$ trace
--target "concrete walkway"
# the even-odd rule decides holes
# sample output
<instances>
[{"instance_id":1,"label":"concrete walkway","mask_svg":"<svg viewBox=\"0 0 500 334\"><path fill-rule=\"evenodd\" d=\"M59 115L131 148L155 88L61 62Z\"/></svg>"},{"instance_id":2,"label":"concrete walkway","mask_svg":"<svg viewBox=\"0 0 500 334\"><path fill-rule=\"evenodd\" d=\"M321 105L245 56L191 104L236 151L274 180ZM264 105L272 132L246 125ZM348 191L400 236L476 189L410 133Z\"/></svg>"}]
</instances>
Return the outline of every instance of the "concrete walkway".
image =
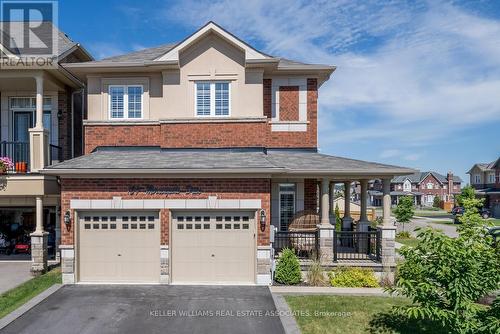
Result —
<instances>
[{"instance_id":1,"label":"concrete walkway","mask_svg":"<svg viewBox=\"0 0 500 334\"><path fill-rule=\"evenodd\" d=\"M31 262L0 262L0 294L15 287L32 278L30 271L31 267Z\"/></svg>"}]
</instances>

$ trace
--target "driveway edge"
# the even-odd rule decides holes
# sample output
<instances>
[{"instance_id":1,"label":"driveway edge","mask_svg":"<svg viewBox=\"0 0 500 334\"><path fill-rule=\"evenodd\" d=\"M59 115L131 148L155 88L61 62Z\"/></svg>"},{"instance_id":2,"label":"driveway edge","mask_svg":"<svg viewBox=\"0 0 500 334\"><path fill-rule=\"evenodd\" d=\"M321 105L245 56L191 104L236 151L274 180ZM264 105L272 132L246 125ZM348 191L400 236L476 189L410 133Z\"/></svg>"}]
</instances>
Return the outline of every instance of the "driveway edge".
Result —
<instances>
[{"instance_id":1,"label":"driveway edge","mask_svg":"<svg viewBox=\"0 0 500 334\"><path fill-rule=\"evenodd\" d=\"M28 301L15 310L0 319L0 330L1 330L20 317L34 307L51 295L57 291L62 287L62 284L55 284L50 287Z\"/></svg>"},{"instance_id":2,"label":"driveway edge","mask_svg":"<svg viewBox=\"0 0 500 334\"><path fill-rule=\"evenodd\" d=\"M354 296L371 296L392 297L389 293L384 291L382 288L353 288L331 287L323 287L301 286L271 286L270 289L273 295L275 294L298 295L308 295L312 294L327 295Z\"/></svg>"},{"instance_id":3,"label":"driveway edge","mask_svg":"<svg viewBox=\"0 0 500 334\"><path fill-rule=\"evenodd\" d=\"M291 310L282 295L271 293L274 303L279 314L279 317L283 326L284 330L286 334L301 334L300 330Z\"/></svg>"}]
</instances>

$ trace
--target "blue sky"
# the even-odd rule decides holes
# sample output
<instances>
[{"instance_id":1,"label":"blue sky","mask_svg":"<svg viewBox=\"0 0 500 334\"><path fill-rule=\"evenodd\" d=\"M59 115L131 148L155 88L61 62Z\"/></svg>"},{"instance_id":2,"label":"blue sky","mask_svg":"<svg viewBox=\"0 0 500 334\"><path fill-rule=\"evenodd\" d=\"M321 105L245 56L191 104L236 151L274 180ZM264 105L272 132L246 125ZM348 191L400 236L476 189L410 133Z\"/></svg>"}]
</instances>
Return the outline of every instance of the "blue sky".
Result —
<instances>
[{"instance_id":1,"label":"blue sky","mask_svg":"<svg viewBox=\"0 0 500 334\"><path fill-rule=\"evenodd\" d=\"M476 162L488 162L500 157L500 1L303 1L235 0L189 1L113 1L77 1L61 0L59 4L59 26L73 39L83 44L96 58L100 58L181 40L209 20L213 20L259 49L270 54L302 61L337 65L337 70L320 90L319 129L320 150L328 154L400 165L445 173L450 169L467 181L465 172Z\"/></svg>"}]
</instances>

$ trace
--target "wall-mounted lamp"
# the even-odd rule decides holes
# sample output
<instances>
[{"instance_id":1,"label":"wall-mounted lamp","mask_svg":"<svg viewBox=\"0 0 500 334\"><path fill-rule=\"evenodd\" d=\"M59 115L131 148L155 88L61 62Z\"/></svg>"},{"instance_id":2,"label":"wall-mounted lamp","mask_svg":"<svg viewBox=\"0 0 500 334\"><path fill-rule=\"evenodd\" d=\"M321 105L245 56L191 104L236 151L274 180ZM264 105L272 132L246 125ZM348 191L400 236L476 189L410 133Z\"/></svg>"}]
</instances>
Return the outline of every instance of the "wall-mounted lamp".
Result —
<instances>
[{"instance_id":1,"label":"wall-mounted lamp","mask_svg":"<svg viewBox=\"0 0 500 334\"><path fill-rule=\"evenodd\" d=\"M260 228L262 232L264 232L266 228L266 214L264 209L261 209L260 214Z\"/></svg>"},{"instance_id":2,"label":"wall-mounted lamp","mask_svg":"<svg viewBox=\"0 0 500 334\"><path fill-rule=\"evenodd\" d=\"M57 114L57 118L60 119L61 119L63 114L62 110L59 110Z\"/></svg>"},{"instance_id":3,"label":"wall-mounted lamp","mask_svg":"<svg viewBox=\"0 0 500 334\"><path fill-rule=\"evenodd\" d=\"M65 215L64 213L64 219L63 217L64 223L67 226L69 226L71 222L71 216L70 211L66 211Z\"/></svg>"}]
</instances>

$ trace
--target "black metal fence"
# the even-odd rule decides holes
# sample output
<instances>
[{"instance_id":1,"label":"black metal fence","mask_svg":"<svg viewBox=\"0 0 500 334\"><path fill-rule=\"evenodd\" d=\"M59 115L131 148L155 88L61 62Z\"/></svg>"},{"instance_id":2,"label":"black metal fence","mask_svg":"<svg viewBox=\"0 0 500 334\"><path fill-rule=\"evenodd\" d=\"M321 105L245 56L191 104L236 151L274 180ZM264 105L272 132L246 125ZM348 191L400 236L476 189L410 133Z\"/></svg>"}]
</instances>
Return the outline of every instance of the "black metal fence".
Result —
<instances>
[{"instance_id":1,"label":"black metal fence","mask_svg":"<svg viewBox=\"0 0 500 334\"><path fill-rule=\"evenodd\" d=\"M289 248L294 250L297 256L301 259L316 259L319 255L319 238L317 229L316 231L280 231L275 233L273 246L276 255L280 253L284 248Z\"/></svg>"},{"instance_id":2,"label":"black metal fence","mask_svg":"<svg viewBox=\"0 0 500 334\"><path fill-rule=\"evenodd\" d=\"M365 260L380 261L381 247L381 236L379 231L375 230L370 230L366 232L352 231L335 231L333 242L333 260L336 262L340 260L346 260L350 261Z\"/></svg>"},{"instance_id":3,"label":"black metal fence","mask_svg":"<svg viewBox=\"0 0 500 334\"><path fill-rule=\"evenodd\" d=\"M0 144L0 157L7 157L11 159L14 165L6 171L10 172L25 173L29 170L30 160L30 151L28 142L14 142L2 141Z\"/></svg>"}]
</instances>

